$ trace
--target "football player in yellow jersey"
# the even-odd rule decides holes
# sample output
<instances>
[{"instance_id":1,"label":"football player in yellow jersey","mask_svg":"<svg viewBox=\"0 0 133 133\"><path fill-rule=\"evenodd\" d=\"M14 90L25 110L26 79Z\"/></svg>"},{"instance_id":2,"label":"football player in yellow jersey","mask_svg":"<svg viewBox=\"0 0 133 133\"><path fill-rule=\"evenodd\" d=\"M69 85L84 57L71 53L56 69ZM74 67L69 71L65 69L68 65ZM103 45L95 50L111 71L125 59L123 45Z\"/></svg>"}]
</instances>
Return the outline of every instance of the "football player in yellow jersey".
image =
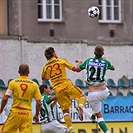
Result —
<instances>
[{"instance_id":1,"label":"football player in yellow jersey","mask_svg":"<svg viewBox=\"0 0 133 133\"><path fill-rule=\"evenodd\" d=\"M72 104L71 99L72 98L78 101L78 105L77 110L79 114L79 118L82 122L83 118L83 107L86 101L86 98L84 94L81 89L80 89L74 85L72 83L67 77L66 74L66 70L64 69L68 68L69 70L76 71L77 68L66 60L61 58L58 58L55 51L53 47L48 47L45 51L45 53L44 53L47 60L48 60L46 64L44 65L42 73L42 80L50 80L52 84L53 88L54 91L59 104L60 104L61 108L63 112L64 119L67 126L70 130L71 133L73 129L72 126L72 122L71 118L69 114L69 108L70 108Z\"/></svg>"},{"instance_id":2,"label":"football player in yellow jersey","mask_svg":"<svg viewBox=\"0 0 133 133\"><path fill-rule=\"evenodd\" d=\"M19 133L32 133L32 99L33 97L36 101L36 112L34 118L33 116L33 120L36 122L39 122L39 120L38 116L41 104L41 93L40 93L38 85L34 82L28 78L29 70L29 66L26 64L21 64L19 67L19 71L20 77L9 82L8 88L3 98L2 99L0 111L1 114L10 96L13 96L13 101L12 106L10 110L10 113L7 119L2 128L1 133L17 133L17 130L19 130Z\"/></svg>"}]
</instances>

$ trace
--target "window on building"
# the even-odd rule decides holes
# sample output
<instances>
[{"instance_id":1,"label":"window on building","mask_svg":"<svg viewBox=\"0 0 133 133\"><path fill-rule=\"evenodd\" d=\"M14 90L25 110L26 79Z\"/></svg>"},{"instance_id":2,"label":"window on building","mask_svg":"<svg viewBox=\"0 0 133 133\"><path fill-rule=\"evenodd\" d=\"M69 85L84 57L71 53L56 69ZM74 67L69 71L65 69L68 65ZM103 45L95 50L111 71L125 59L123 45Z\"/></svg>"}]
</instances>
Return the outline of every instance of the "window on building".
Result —
<instances>
[{"instance_id":1,"label":"window on building","mask_svg":"<svg viewBox=\"0 0 133 133\"><path fill-rule=\"evenodd\" d=\"M100 11L99 22L112 23L120 23L121 21L121 0L99 0L99 7Z\"/></svg>"},{"instance_id":2,"label":"window on building","mask_svg":"<svg viewBox=\"0 0 133 133\"><path fill-rule=\"evenodd\" d=\"M62 21L62 0L38 0L38 21L51 21L49 22L54 21Z\"/></svg>"}]
</instances>

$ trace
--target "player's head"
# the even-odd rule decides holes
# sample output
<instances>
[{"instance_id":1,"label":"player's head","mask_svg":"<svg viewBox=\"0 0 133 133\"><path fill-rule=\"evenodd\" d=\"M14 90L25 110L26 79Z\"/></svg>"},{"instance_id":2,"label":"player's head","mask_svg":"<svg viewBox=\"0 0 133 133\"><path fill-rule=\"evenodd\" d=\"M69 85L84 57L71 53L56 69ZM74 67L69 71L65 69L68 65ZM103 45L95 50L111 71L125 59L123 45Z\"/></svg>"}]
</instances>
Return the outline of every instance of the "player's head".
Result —
<instances>
[{"instance_id":1,"label":"player's head","mask_svg":"<svg viewBox=\"0 0 133 133\"><path fill-rule=\"evenodd\" d=\"M29 72L29 66L26 64L21 64L19 67L18 74L19 72L20 76L28 76Z\"/></svg>"},{"instance_id":2,"label":"player's head","mask_svg":"<svg viewBox=\"0 0 133 133\"><path fill-rule=\"evenodd\" d=\"M51 90L49 86L46 84L42 84L44 85L40 85L39 90L40 88L40 93L42 94L46 94L50 95L51 94Z\"/></svg>"},{"instance_id":3,"label":"player's head","mask_svg":"<svg viewBox=\"0 0 133 133\"><path fill-rule=\"evenodd\" d=\"M49 47L46 49L45 50L44 54L47 60L51 59L53 57L57 58L56 52L55 51L53 47Z\"/></svg>"},{"instance_id":4,"label":"player's head","mask_svg":"<svg viewBox=\"0 0 133 133\"><path fill-rule=\"evenodd\" d=\"M96 57L97 58L98 58L102 57L104 53L104 49L102 45L98 44L99 45L96 45L94 52L94 53Z\"/></svg>"}]
</instances>

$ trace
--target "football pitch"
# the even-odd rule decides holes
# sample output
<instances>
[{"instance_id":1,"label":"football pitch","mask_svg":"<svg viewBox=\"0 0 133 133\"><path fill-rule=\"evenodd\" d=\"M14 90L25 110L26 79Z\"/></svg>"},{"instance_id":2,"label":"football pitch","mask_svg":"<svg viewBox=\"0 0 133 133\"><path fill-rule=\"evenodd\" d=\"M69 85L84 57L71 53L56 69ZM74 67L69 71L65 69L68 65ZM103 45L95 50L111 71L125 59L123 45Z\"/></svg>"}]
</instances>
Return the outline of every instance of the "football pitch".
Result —
<instances>
[{"instance_id":1,"label":"football pitch","mask_svg":"<svg viewBox=\"0 0 133 133\"><path fill-rule=\"evenodd\" d=\"M107 122L107 124L109 128L110 133L133 133L133 127L132 129L133 125L133 122ZM73 123L73 128L74 128L76 132L74 133L103 133L100 129L97 124L92 124L90 121L89 123L85 122L79 123L81 122L76 122L78 123ZM42 133L40 128L40 124L33 124L33 133ZM3 125L0 125L0 130L2 126ZM63 124L65 125L64 122ZM17 133L19 133L18 131Z\"/></svg>"}]
</instances>

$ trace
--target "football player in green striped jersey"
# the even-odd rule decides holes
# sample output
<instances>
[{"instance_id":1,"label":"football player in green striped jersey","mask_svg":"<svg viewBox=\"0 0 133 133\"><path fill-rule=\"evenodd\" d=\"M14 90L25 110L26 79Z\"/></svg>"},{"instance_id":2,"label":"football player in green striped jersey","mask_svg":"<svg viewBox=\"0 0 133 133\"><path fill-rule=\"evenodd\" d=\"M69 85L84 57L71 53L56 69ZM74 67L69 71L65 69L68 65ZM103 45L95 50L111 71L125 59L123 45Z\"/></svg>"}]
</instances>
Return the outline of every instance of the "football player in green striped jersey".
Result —
<instances>
[{"instance_id":1,"label":"football player in green striped jersey","mask_svg":"<svg viewBox=\"0 0 133 133\"><path fill-rule=\"evenodd\" d=\"M46 84L44 84L40 86L40 91L42 95L41 104L40 117L41 127L41 131L45 133L51 133L49 132L56 133L69 133L69 129L57 121L54 115L54 113L53 108L56 103L57 99L56 101L56 97L55 95L53 96L49 95L51 94L51 90L49 86Z\"/></svg>"},{"instance_id":2,"label":"football player in green striped jersey","mask_svg":"<svg viewBox=\"0 0 133 133\"><path fill-rule=\"evenodd\" d=\"M106 78L105 80L106 74L106 72L109 68L109 70L113 70L115 69L111 63L107 60L102 57L104 54L104 49L102 45L98 44L99 45L96 45L94 52L95 57L91 58L89 58L82 63L81 61L76 60L77 66L77 72L79 72L85 69L86 69L86 76L85 81L89 86L88 100L92 109L92 110L94 113L91 118L92 119L98 118L97 119L98 124L104 133L109 133L109 131L104 120L103 115L102 117L101 106L101 101L105 100L108 96L109 95L109 91L107 87L105 86Z\"/></svg>"}]
</instances>

